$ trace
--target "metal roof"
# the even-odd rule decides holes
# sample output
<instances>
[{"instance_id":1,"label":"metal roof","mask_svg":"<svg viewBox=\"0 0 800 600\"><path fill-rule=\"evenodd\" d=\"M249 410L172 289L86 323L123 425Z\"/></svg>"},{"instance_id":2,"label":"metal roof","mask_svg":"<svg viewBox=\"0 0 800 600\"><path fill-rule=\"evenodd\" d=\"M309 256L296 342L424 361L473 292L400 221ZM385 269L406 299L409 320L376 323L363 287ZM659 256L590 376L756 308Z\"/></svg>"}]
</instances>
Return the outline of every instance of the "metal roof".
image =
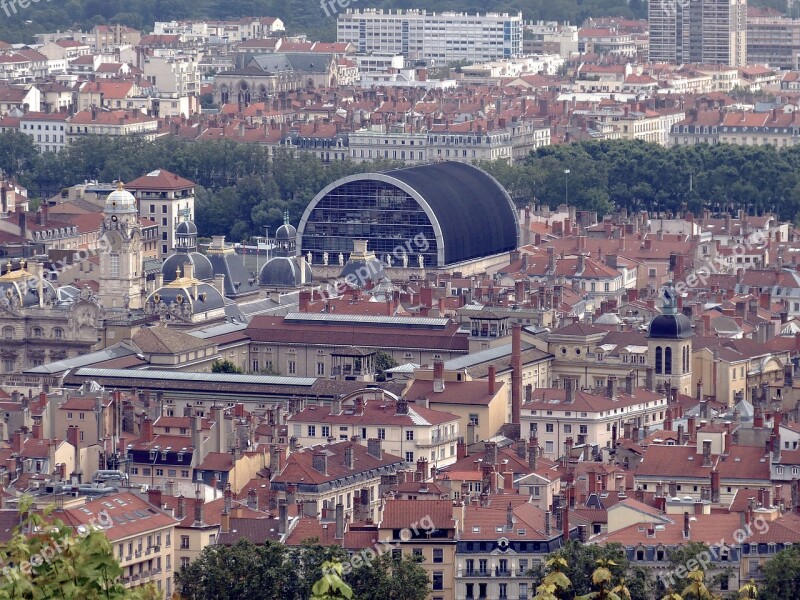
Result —
<instances>
[{"instance_id":1,"label":"metal roof","mask_svg":"<svg viewBox=\"0 0 800 600\"><path fill-rule=\"evenodd\" d=\"M304 386L311 387L315 382L317 378L283 377L277 376L219 373L185 372L161 370L135 370L91 368L78 368L73 375L80 377L101 377L121 379L179 380L221 383Z\"/></svg>"},{"instance_id":2,"label":"metal roof","mask_svg":"<svg viewBox=\"0 0 800 600\"><path fill-rule=\"evenodd\" d=\"M482 363L492 361L506 356L510 356L511 352L511 343L468 354L445 362L444 369L451 370L458 370L471 367Z\"/></svg>"},{"instance_id":3,"label":"metal roof","mask_svg":"<svg viewBox=\"0 0 800 600\"><path fill-rule=\"evenodd\" d=\"M24 371L25 374L35 374L39 375L61 373L68 370L109 360L138 354L135 350L125 345L119 344L102 350L86 354L63 360L53 362L38 366Z\"/></svg>"},{"instance_id":4,"label":"metal roof","mask_svg":"<svg viewBox=\"0 0 800 600\"><path fill-rule=\"evenodd\" d=\"M246 323L227 323L219 325L188 332L189 334L201 339L205 339L246 329L247 325Z\"/></svg>"},{"instance_id":5,"label":"metal roof","mask_svg":"<svg viewBox=\"0 0 800 600\"><path fill-rule=\"evenodd\" d=\"M406 327L446 328L450 321L448 318L414 317L383 316L377 315L357 315L322 313L295 313L286 314L284 321L289 322L305 321L339 323L346 323L362 325L371 325L375 324L388 325L398 325Z\"/></svg>"}]
</instances>

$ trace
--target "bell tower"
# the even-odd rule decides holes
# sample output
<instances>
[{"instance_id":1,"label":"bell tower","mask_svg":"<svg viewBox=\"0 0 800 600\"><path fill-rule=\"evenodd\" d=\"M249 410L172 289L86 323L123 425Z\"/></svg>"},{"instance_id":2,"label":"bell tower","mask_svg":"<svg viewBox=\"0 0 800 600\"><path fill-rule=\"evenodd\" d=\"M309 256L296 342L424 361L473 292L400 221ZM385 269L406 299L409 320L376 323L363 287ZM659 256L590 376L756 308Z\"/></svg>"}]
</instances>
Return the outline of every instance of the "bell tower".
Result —
<instances>
[{"instance_id":1,"label":"bell tower","mask_svg":"<svg viewBox=\"0 0 800 600\"><path fill-rule=\"evenodd\" d=\"M677 294L670 281L662 290L663 303L662 314L655 317L650 323L648 329L648 365L654 367L656 383L664 383L670 387L677 387L680 393L690 395L692 380L691 366L692 356L691 340L693 333L689 318L678 311L678 301Z\"/></svg>"},{"instance_id":2,"label":"bell tower","mask_svg":"<svg viewBox=\"0 0 800 600\"><path fill-rule=\"evenodd\" d=\"M143 269L142 238L137 205L135 197L119 182L117 189L107 197L104 209L104 219L101 227L99 244L100 248L100 261L99 298L105 308L124 308L139 309L143 307L142 292L144 286Z\"/></svg>"}]
</instances>

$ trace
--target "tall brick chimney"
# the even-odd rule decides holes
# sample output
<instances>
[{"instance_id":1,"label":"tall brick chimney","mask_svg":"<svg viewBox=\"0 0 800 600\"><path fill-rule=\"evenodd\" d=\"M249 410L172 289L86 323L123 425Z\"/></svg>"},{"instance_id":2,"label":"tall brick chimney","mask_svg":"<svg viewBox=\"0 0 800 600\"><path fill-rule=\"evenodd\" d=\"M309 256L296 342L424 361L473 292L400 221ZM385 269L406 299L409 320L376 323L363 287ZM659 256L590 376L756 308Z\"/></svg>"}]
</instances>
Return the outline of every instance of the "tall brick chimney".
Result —
<instances>
[{"instance_id":1,"label":"tall brick chimney","mask_svg":"<svg viewBox=\"0 0 800 600\"><path fill-rule=\"evenodd\" d=\"M515 323L512 328L512 353L511 357L512 377L512 396L511 400L512 408L512 424L519 427L521 423L521 385L522 377L521 354L521 324Z\"/></svg>"}]
</instances>

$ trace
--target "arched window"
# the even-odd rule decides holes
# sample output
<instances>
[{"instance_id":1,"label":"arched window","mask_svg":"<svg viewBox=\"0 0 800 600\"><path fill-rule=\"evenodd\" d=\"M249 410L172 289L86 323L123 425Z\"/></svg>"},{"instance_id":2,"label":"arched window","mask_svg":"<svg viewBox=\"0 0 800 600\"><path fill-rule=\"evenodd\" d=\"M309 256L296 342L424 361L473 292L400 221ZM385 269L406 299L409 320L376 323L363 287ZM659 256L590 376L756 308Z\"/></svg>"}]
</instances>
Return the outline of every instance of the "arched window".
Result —
<instances>
[{"instance_id":1,"label":"arched window","mask_svg":"<svg viewBox=\"0 0 800 600\"><path fill-rule=\"evenodd\" d=\"M664 355L665 356L664 363L664 374L668 375L672 375L672 350L670 347L666 347Z\"/></svg>"},{"instance_id":2,"label":"arched window","mask_svg":"<svg viewBox=\"0 0 800 600\"><path fill-rule=\"evenodd\" d=\"M43 336L43 330L39 327L34 327L32 331L32 336L35 338L42 338Z\"/></svg>"},{"instance_id":3,"label":"arched window","mask_svg":"<svg viewBox=\"0 0 800 600\"><path fill-rule=\"evenodd\" d=\"M663 372L662 360L663 360L662 352L662 348L659 346L657 346L655 352L655 374L662 374Z\"/></svg>"},{"instance_id":4,"label":"arched window","mask_svg":"<svg viewBox=\"0 0 800 600\"><path fill-rule=\"evenodd\" d=\"M10 340L14 338L14 331L13 327L7 326L2 329L3 339L8 340Z\"/></svg>"},{"instance_id":5,"label":"arched window","mask_svg":"<svg viewBox=\"0 0 800 600\"><path fill-rule=\"evenodd\" d=\"M64 330L60 328L54 328L53 331L53 337L58 339L63 338L63 336Z\"/></svg>"}]
</instances>

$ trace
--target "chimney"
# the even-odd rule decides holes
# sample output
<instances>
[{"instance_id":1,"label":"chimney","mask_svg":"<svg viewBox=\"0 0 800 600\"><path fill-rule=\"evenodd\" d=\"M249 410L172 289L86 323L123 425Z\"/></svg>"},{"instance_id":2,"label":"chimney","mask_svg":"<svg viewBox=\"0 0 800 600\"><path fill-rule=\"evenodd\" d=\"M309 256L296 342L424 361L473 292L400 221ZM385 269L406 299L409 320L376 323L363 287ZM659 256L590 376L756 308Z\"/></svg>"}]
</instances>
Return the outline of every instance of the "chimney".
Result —
<instances>
[{"instance_id":1,"label":"chimney","mask_svg":"<svg viewBox=\"0 0 800 600\"><path fill-rule=\"evenodd\" d=\"M545 511L545 538L548 539L550 538L552 533L551 530L551 521L552 513L549 511Z\"/></svg>"},{"instance_id":2,"label":"chimney","mask_svg":"<svg viewBox=\"0 0 800 600\"><path fill-rule=\"evenodd\" d=\"M158 508L163 508L162 493L161 488L148 488L148 502L152 505Z\"/></svg>"},{"instance_id":3,"label":"chimney","mask_svg":"<svg viewBox=\"0 0 800 600\"><path fill-rule=\"evenodd\" d=\"M616 376L609 376L607 382L607 397L612 400L616 399Z\"/></svg>"},{"instance_id":4,"label":"chimney","mask_svg":"<svg viewBox=\"0 0 800 600\"><path fill-rule=\"evenodd\" d=\"M528 444L528 461L529 469L533 471L537 470L538 466L538 442L535 438L531 438Z\"/></svg>"},{"instance_id":5,"label":"chimney","mask_svg":"<svg viewBox=\"0 0 800 600\"><path fill-rule=\"evenodd\" d=\"M327 476L327 453L324 449L319 451L315 451L312 458L312 465L314 469L323 474Z\"/></svg>"},{"instance_id":6,"label":"chimney","mask_svg":"<svg viewBox=\"0 0 800 600\"><path fill-rule=\"evenodd\" d=\"M511 358L512 376L511 405L512 403L512 424L519 427L521 423L521 382L522 378L521 355L521 324L515 323L512 328L512 354Z\"/></svg>"},{"instance_id":7,"label":"chimney","mask_svg":"<svg viewBox=\"0 0 800 600\"><path fill-rule=\"evenodd\" d=\"M687 418L687 433L690 441L694 441L696 434L696 424L694 415Z\"/></svg>"},{"instance_id":8,"label":"chimney","mask_svg":"<svg viewBox=\"0 0 800 600\"><path fill-rule=\"evenodd\" d=\"M715 467L711 472L711 501L714 503L719 503L720 499L720 473Z\"/></svg>"},{"instance_id":9,"label":"chimney","mask_svg":"<svg viewBox=\"0 0 800 600\"><path fill-rule=\"evenodd\" d=\"M287 504L285 499L279 499L278 504L278 534L286 534L288 527L288 519Z\"/></svg>"},{"instance_id":10,"label":"chimney","mask_svg":"<svg viewBox=\"0 0 800 600\"><path fill-rule=\"evenodd\" d=\"M178 499L177 504L175 515L175 519L182 520L186 517L185 510L185 497L181 494Z\"/></svg>"},{"instance_id":11,"label":"chimney","mask_svg":"<svg viewBox=\"0 0 800 600\"><path fill-rule=\"evenodd\" d=\"M684 539L690 539L690 524L689 526L690 521L689 512L684 512L684 526L683 531Z\"/></svg>"},{"instance_id":12,"label":"chimney","mask_svg":"<svg viewBox=\"0 0 800 600\"><path fill-rule=\"evenodd\" d=\"M382 445L380 439L372 438L368 440L367 450L367 454L379 460L382 460Z\"/></svg>"},{"instance_id":13,"label":"chimney","mask_svg":"<svg viewBox=\"0 0 800 600\"><path fill-rule=\"evenodd\" d=\"M711 440L703 440L702 444L703 462L703 467L711 467L711 444L712 444Z\"/></svg>"},{"instance_id":14,"label":"chimney","mask_svg":"<svg viewBox=\"0 0 800 600\"><path fill-rule=\"evenodd\" d=\"M631 372L627 374L625 379L626 393L629 396L633 396L634 388L634 374L635 373Z\"/></svg>"},{"instance_id":15,"label":"chimney","mask_svg":"<svg viewBox=\"0 0 800 600\"><path fill-rule=\"evenodd\" d=\"M354 450L352 446L349 446L344 449L344 465L347 469L354 470Z\"/></svg>"},{"instance_id":16,"label":"chimney","mask_svg":"<svg viewBox=\"0 0 800 600\"><path fill-rule=\"evenodd\" d=\"M255 488L251 488L248 492L247 501L247 507L253 510L258 510L258 496L257 492Z\"/></svg>"},{"instance_id":17,"label":"chimney","mask_svg":"<svg viewBox=\"0 0 800 600\"><path fill-rule=\"evenodd\" d=\"M428 465L428 461L424 458L418 458L416 466L416 471L419 481L426 482L429 478Z\"/></svg>"},{"instance_id":18,"label":"chimney","mask_svg":"<svg viewBox=\"0 0 800 600\"><path fill-rule=\"evenodd\" d=\"M35 419L32 425L32 439L42 439L42 424L40 419ZM76 443L78 441L76 438Z\"/></svg>"},{"instance_id":19,"label":"chimney","mask_svg":"<svg viewBox=\"0 0 800 600\"><path fill-rule=\"evenodd\" d=\"M433 370L433 392L438 393L443 392L445 388L444 377L444 361L438 360L434 361Z\"/></svg>"},{"instance_id":20,"label":"chimney","mask_svg":"<svg viewBox=\"0 0 800 600\"><path fill-rule=\"evenodd\" d=\"M506 528L508 531L512 531L514 527L513 511L513 507L510 501L506 510Z\"/></svg>"},{"instance_id":21,"label":"chimney","mask_svg":"<svg viewBox=\"0 0 800 600\"><path fill-rule=\"evenodd\" d=\"M142 429L141 436L143 441L148 442L152 442L154 437L153 432L153 424L149 417L145 417L142 423Z\"/></svg>"},{"instance_id":22,"label":"chimney","mask_svg":"<svg viewBox=\"0 0 800 600\"><path fill-rule=\"evenodd\" d=\"M523 439L518 439L515 445L516 453L519 458L523 460L527 460L527 442Z\"/></svg>"},{"instance_id":23,"label":"chimney","mask_svg":"<svg viewBox=\"0 0 800 600\"><path fill-rule=\"evenodd\" d=\"M335 539L343 540L344 532L344 507L342 503L337 503L335 509Z\"/></svg>"},{"instance_id":24,"label":"chimney","mask_svg":"<svg viewBox=\"0 0 800 600\"><path fill-rule=\"evenodd\" d=\"M564 378L565 390L565 404L572 404L574 401L574 393L573 380L570 378Z\"/></svg>"},{"instance_id":25,"label":"chimney","mask_svg":"<svg viewBox=\"0 0 800 600\"><path fill-rule=\"evenodd\" d=\"M647 390L651 391L655 391L655 372L654 367L647 367L646 370L645 386Z\"/></svg>"},{"instance_id":26,"label":"chimney","mask_svg":"<svg viewBox=\"0 0 800 600\"><path fill-rule=\"evenodd\" d=\"M194 520L195 524L204 524L204 501L201 497L201 493L199 488L196 493L195 501L194 506Z\"/></svg>"},{"instance_id":27,"label":"chimney","mask_svg":"<svg viewBox=\"0 0 800 600\"><path fill-rule=\"evenodd\" d=\"M496 371L494 365L490 365L488 372L488 396L494 396L496 388Z\"/></svg>"}]
</instances>

